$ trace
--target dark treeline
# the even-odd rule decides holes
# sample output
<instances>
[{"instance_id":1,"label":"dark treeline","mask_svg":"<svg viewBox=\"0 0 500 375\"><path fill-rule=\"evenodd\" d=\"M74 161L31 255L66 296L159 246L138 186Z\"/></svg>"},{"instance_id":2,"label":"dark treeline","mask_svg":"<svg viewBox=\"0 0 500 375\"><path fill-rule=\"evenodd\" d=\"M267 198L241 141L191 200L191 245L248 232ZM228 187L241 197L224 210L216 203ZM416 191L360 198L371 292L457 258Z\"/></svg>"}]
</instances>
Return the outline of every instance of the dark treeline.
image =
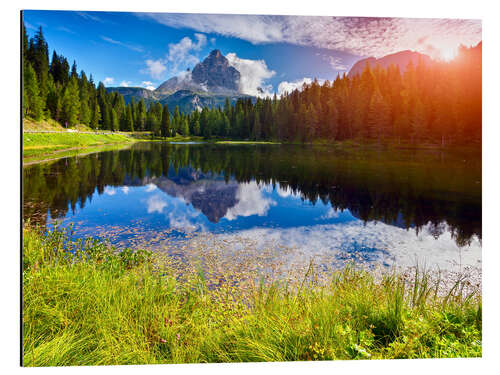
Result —
<instances>
[{"instance_id":1,"label":"dark treeline","mask_svg":"<svg viewBox=\"0 0 500 375\"><path fill-rule=\"evenodd\" d=\"M480 144L482 116L482 44L469 48L461 47L456 58L450 62L435 62L429 65L410 63L403 74L396 65L387 69L366 67L362 74L353 77L339 76L332 82L326 81L320 85L317 81L277 98L239 99L233 107L228 99L223 107L207 108L188 114L180 112L178 107L172 110L158 102L146 106L143 99L125 104L123 96L115 92L108 92L101 82L97 85L82 71L78 74L76 63L70 68L67 59L53 51L50 62L48 48L41 29L29 41L25 29L23 48L24 66L23 113L35 119L50 118L70 127L80 123L95 129L130 131L150 131L157 136L168 137L176 134L231 139L272 140L296 142L360 140L384 142L437 143L442 145L471 143Z\"/></svg>"},{"instance_id":2,"label":"dark treeline","mask_svg":"<svg viewBox=\"0 0 500 375\"><path fill-rule=\"evenodd\" d=\"M219 179L221 184L233 179L241 183L255 181L260 184L280 185L281 189L289 189L315 204L319 199L326 204L330 202L335 209L348 209L352 214L365 221L375 220L408 228L414 225L417 229L431 222L433 234L437 237L443 232L442 222L446 222L452 230L456 242L461 245L467 244L473 235L481 236L481 176L480 159L471 159L465 164L462 158L437 153L408 151L404 154L395 155L389 152L368 152L368 159L359 157L351 153L336 154L323 147L277 146L172 145L160 143L136 144L127 150L105 152L84 157L64 159L51 164L34 165L24 168L24 218L44 224L50 211L52 218L64 217L70 208L83 207L96 191L102 195L106 186L138 186L153 183L161 184L161 178L175 179L181 172L184 180L191 174L185 168L203 173L202 178ZM227 196L228 203L236 198Z\"/></svg>"}]
</instances>

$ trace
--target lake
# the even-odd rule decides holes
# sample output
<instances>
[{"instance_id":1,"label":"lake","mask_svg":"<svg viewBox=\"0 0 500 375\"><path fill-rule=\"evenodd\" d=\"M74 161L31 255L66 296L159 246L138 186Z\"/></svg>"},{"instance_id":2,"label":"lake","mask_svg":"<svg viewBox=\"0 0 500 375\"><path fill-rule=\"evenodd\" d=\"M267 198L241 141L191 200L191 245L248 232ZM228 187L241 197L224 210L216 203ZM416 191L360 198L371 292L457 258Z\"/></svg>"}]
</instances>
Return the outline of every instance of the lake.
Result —
<instances>
[{"instance_id":1,"label":"lake","mask_svg":"<svg viewBox=\"0 0 500 375\"><path fill-rule=\"evenodd\" d=\"M233 253L267 250L270 258L289 263L314 259L326 267L336 268L348 262L386 267L424 264L442 268L481 267L481 155L433 150L344 149L324 146L208 144L171 144L159 142L141 142L117 151L108 151L23 167L23 218L49 228L56 222L63 226L72 225L76 236L100 236L118 247L137 246L169 251L182 257L188 243L196 243L201 250L225 244Z\"/></svg>"}]
</instances>

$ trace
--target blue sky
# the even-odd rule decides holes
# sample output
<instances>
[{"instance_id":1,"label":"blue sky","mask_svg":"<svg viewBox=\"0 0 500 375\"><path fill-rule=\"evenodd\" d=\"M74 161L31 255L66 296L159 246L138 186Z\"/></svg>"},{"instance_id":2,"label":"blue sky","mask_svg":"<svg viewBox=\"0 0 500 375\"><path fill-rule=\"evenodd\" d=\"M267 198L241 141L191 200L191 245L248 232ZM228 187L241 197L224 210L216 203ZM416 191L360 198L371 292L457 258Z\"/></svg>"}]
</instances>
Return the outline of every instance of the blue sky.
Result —
<instances>
[{"instance_id":1,"label":"blue sky","mask_svg":"<svg viewBox=\"0 0 500 375\"><path fill-rule=\"evenodd\" d=\"M411 49L430 54L434 58L450 54L459 44L472 45L481 40L481 22L476 20L414 19L388 18L266 16L104 12L50 11L24 11L25 26L31 37L41 25L52 55L54 49L68 59L71 64L75 59L79 70L83 69L87 75L92 74L96 82L102 81L108 86L138 86L154 88L169 78L194 67L197 62L204 59L212 49L218 48L242 74L241 90L249 94L256 94L258 86L268 94L292 89L313 78L333 80L337 75L346 72L359 59L369 56L378 57L406 49Z\"/></svg>"}]
</instances>

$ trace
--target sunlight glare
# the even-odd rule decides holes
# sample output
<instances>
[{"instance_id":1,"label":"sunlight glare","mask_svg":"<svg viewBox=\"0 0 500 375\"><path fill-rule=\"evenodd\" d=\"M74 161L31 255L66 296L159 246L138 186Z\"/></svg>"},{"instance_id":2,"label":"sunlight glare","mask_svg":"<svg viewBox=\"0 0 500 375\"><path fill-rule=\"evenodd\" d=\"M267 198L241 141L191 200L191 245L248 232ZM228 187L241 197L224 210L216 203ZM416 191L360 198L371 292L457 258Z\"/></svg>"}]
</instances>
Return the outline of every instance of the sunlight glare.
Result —
<instances>
[{"instance_id":1,"label":"sunlight glare","mask_svg":"<svg viewBox=\"0 0 500 375\"><path fill-rule=\"evenodd\" d=\"M440 52L440 58L444 61L448 62L452 60L456 57L458 52L458 48L455 46L451 47L446 47L441 49Z\"/></svg>"}]
</instances>

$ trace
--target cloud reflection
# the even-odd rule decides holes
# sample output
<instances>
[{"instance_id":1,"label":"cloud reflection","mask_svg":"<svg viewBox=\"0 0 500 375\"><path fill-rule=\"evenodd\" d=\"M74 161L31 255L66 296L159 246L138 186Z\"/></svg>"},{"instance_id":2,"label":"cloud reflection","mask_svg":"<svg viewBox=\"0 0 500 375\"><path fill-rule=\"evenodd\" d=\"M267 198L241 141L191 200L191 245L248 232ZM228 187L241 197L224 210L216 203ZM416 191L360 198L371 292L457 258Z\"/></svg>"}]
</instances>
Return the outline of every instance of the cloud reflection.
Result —
<instances>
[{"instance_id":1,"label":"cloud reflection","mask_svg":"<svg viewBox=\"0 0 500 375\"><path fill-rule=\"evenodd\" d=\"M270 207L276 205L275 201L269 198L264 197L262 193L263 190L254 182L244 183L239 185L236 194L236 198L237 202L236 205L228 209L224 218L230 221L234 220L239 216L245 217L255 215L263 216L266 215Z\"/></svg>"},{"instance_id":2,"label":"cloud reflection","mask_svg":"<svg viewBox=\"0 0 500 375\"><path fill-rule=\"evenodd\" d=\"M219 235L219 238L231 240L235 237L248 239L254 242L259 248L270 247L276 244L289 248L293 248L292 257L305 259L314 258L328 259L331 264L347 259L369 263L376 263L388 266L395 264L402 267L413 266L417 263L437 266L443 269L455 269L460 266L481 266L481 244L475 237L469 246L459 247L452 237L449 228L437 239L433 237L429 230L422 230L417 234L414 228L408 230L378 222L371 222L364 225L362 221L353 221L344 223L286 228L257 228Z\"/></svg>"},{"instance_id":3,"label":"cloud reflection","mask_svg":"<svg viewBox=\"0 0 500 375\"><path fill-rule=\"evenodd\" d=\"M104 189L104 194L111 196L115 195L116 194L116 190L114 188L107 186Z\"/></svg>"},{"instance_id":4,"label":"cloud reflection","mask_svg":"<svg viewBox=\"0 0 500 375\"><path fill-rule=\"evenodd\" d=\"M158 213L162 213L164 208L167 206L167 202L159 195L158 194L151 196L147 201L147 211L148 213L152 213L156 212Z\"/></svg>"}]
</instances>

